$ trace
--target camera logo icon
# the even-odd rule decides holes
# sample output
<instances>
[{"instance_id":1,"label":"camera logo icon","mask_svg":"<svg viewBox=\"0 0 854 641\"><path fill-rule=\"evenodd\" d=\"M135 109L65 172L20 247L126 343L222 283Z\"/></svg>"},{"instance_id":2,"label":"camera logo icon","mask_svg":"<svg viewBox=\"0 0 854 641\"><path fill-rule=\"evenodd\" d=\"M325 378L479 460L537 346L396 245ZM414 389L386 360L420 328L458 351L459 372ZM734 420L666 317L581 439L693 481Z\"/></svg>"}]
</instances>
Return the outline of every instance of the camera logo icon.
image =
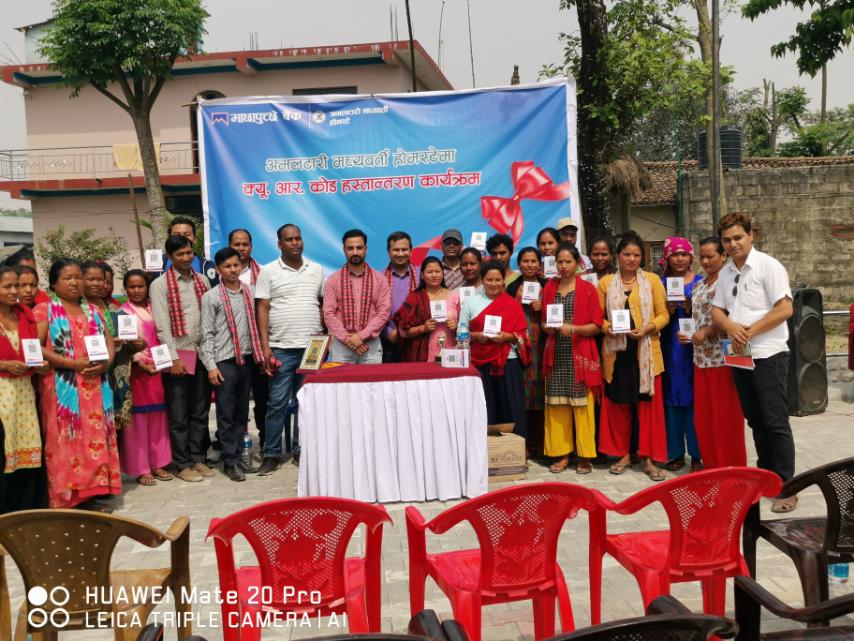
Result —
<instances>
[{"instance_id":1,"label":"camera logo icon","mask_svg":"<svg viewBox=\"0 0 854 641\"><path fill-rule=\"evenodd\" d=\"M63 586L56 586L49 591L41 586L34 586L26 593L29 604L28 613L28 623L33 628L40 629L50 623L51 627L55 629L64 628L70 621L69 612L63 607L70 601L70 592ZM49 602L50 611L46 610L43 606Z\"/></svg>"}]
</instances>

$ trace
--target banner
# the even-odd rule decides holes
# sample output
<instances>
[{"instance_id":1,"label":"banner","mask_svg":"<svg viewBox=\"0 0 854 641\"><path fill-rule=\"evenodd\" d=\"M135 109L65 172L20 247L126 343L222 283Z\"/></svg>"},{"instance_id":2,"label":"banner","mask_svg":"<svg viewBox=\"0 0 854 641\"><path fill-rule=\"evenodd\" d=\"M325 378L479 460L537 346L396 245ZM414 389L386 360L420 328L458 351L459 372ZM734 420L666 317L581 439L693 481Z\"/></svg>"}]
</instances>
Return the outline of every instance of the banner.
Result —
<instances>
[{"instance_id":1,"label":"banner","mask_svg":"<svg viewBox=\"0 0 854 641\"><path fill-rule=\"evenodd\" d=\"M447 228L459 229L467 246L473 232L508 233L518 248L535 244L537 232L567 215L581 223L577 184L575 81L562 79L539 84L466 91L376 95L225 98L199 102L198 123L207 256L226 246L229 230L245 227L253 234L253 257L262 264L278 258L276 230L287 222L301 227L307 259L320 263L328 273L344 264L341 237L346 230L360 227L368 236L368 263L380 270L387 264L386 237L395 230L407 231L412 236L416 263L430 251L439 254L441 233Z\"/></svg>"}]
</instances>

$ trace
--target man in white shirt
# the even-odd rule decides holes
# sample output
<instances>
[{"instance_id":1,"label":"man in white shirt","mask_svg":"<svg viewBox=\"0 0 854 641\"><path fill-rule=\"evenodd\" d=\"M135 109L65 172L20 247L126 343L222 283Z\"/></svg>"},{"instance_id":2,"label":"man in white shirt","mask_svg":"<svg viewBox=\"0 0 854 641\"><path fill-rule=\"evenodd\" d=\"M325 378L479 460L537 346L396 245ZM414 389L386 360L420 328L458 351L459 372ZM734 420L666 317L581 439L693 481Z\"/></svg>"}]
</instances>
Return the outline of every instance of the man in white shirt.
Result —
<instances>
[{"instance_id":1,"label":"man in white shirt","mask_svg":"<svg viewBox=\"0 0 854 641\"><path fill-rule=\"evenodd\" d=\"M711 318L717 326L726 333L735 351L742 354L749 343L755 366L753 370L733 368L733 375L744 414L752 430L758 458L758 467L776 472L786 482L794 476L795 450L788 414L787 383L789 359L787 321L793 314L792 298L787 271L778 260L754 248L750 217L743 213L731 213L721 219L718 228L724 247L732 260L720 271ZM771 507L774 512L790 512L797 506L797 496L786 499L776 499Z\"/></svg>"},{"instance_id":2,"label":"man in white shirt","mask_svg":"<svg viewBox=\"0 0 854 641\"><path fill-rule=\"evenodd\" d=\"M581 257L580 266L583 272L592 268L592 264L588 256L584 255L581 247L578 247L578 231L579 225L577 221L570 217L564 217L557 220L555 228L558 230L558 234L562 242L568 242L578 248Z\"/></svg>"},{"instance_id":3,"label":"man in white shirt","mask_svg":"<svg viewBox=\"0 0 854 641\"><path fill-rule=\"evenodd\" d=\"M321 311L323 291L323 273L319 264L310 263L303 258L304 243L298 226L286 223L277 232L281 257L261 268L255 287L259 335L264 358L275 373L269 384L267 411L265 419L265 441L262 448L262 462L258 472L259 476L272 474L283 461L282 438L285 433L286 450L294 456L295 462L299 462L298 426L295 419L292 434L285 432L285 423L296 403L296 397L302 378L296 373L311 336L322 334Z\"/></svg>"}]
</instances>

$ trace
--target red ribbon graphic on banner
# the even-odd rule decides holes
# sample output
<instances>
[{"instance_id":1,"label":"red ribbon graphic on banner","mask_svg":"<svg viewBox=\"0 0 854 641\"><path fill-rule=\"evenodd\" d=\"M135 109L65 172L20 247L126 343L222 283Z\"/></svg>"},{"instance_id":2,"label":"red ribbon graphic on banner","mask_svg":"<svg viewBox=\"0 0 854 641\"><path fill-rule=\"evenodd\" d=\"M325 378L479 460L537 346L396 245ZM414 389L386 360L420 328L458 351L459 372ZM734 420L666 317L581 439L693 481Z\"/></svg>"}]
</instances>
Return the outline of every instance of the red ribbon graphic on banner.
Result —
<instances>
[{"instance_id":1,"label":"red ribbon graphic on banner","mask_svg":"<svg viewBox=\"0 0 854 641\"><path fill-rule=\"evenodd\" d=\"M522 237L524 230L524 216L521 206L521 201L527 199L545 201L554 201L567 199L570 195L569 182L556 186L546 172L532 161L519 161L511 164L511 175L515 193L509 198L494 196L481 196L481 206L483 218L499 233L510 234L515 246ZM441 250L441 236L437 236L414 247L410 256L413 264L420 265L432 249Z\"/></svg>"},{"instance_id":2,"label":"red ribbon graphic on banner","mask_svg":"<svg viewBox=\"0 0 854 641\"><path fill-rule=\"evenodd\" d=\"M515 246L522 237L524 230L524 217L521 206L521 201L527 199L546 201L564 200L570 197L569 182L557 186L542 168L536 166L533 161L522 161L511 164L511 175L515 193L509 198L494 196L485 196L481 198L482 215L492 227L500 233L510 234Z\"/></svg>"}]
</instances>

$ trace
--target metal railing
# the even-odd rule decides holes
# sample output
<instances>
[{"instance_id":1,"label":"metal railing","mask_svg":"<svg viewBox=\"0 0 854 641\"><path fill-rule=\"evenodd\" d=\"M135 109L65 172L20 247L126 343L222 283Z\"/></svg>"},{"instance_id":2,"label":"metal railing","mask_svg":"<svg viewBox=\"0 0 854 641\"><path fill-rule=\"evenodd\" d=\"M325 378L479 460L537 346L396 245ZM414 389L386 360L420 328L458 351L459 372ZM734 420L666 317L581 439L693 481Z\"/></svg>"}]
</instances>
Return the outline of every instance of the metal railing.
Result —
<instances>
[{"instance_id":1,"label":"metal railing","mask_svg":"<svg viewBox=\"0 0 854 641\"><path fill-rule=\"evenodd\" d=\"M125 176L133 171L118 169L116 165L113 146L109 145L96 146L11 150L0 150L0 181L45 180L84 178L104 178ZM191 142L175 142L160 144L160 172L165 175L180 173L196 173L197 145Z\"/></svg>"},{"instance_id":2,"label":"metal railing","mask_svg":"<svg viewBox=\"0 0 854 641\"><path fill-rule=\"evenodd\" d=\"M823 316L843 316L847 317L851 315L849 310L823 310ZM849 353L845 352L836 352L825 354L826 358L847 358Z\"/></svg>"}]
</instances>

